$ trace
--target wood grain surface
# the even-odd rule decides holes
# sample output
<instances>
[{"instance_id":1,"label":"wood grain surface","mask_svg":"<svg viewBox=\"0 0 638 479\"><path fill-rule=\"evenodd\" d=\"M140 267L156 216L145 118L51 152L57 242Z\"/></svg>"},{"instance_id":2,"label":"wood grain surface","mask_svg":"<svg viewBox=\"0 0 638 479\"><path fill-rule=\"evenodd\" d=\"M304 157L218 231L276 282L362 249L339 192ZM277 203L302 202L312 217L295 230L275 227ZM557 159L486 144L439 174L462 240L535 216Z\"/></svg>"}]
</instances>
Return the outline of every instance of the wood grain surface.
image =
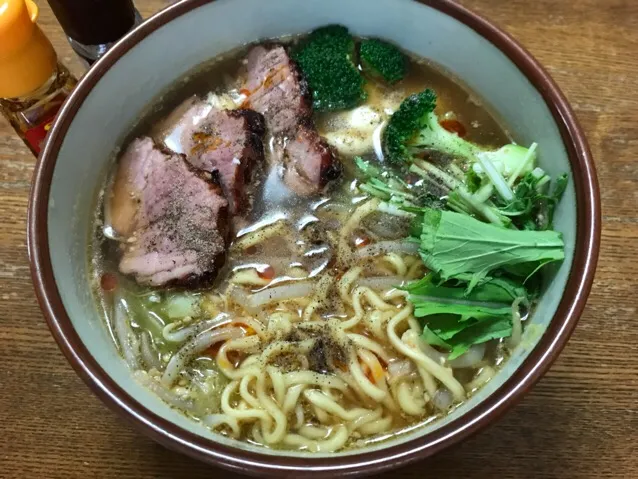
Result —
<instances>
[{"instance_id":1,"label":"wood grain surface","mask_svg":"<svg viewBox=\"0 0 638 479\"><path fill-rule=\"evenodd\" d=\"M516 37L544 64L568 97L587 133L598 169L603 203L602 249L596 279L586 310L569 344L551 370L527 397L493 426L468 441L433 458L387 475L386 477L543 478L638 478L638 199L638 0L463 0L466 5L496 22ZM73 372L50 335L35 299L29 272L25 238L25 223L30 182L35 159L3 119L0 120L0 478L153 478L233 476L167 450L143 436L105 407ZM78 75L83 72L44 0L39 0L42 27L67 65ZM137 6L145 17L171 3L163 0L137 0Z\"/></svg>"}]
</instances>

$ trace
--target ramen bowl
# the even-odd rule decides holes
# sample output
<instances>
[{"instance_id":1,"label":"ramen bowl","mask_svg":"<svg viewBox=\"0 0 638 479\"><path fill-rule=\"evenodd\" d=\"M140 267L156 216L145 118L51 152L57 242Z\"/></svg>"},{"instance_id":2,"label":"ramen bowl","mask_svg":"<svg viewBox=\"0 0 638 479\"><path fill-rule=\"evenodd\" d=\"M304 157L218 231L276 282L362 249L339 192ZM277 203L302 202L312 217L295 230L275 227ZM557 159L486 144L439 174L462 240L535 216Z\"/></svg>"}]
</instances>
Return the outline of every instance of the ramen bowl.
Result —
<instances>
[{"instance_id":1,"label":"ramen bowl","mask_svg":"<svg viewBox=\"0 0 638 479\"><path fill-rule=\"evenodd\" d=\"M599 192L593 162L580 126L562 94L544 69L512 38L487 21L451 1L441 0L328 0L300 2L296 0L184 0L151 17L120 41L87 73L62 109L36 167L29 208L28 240L32 274L38 298L50 329L64 354L81 377L105 403L158 443L206 462L253 475L321 476L339 472L348 475L376 473L430 456L480 430L520 399L548 369L568 340L585 305L593 279L599 246L600 228ZM366 448L329 453L293 452L259 447L214 433L179 413L136 382L114 346L96 306L89 285L89 232L97 195L114 153L135 123L168 87L201 63L249 42L305 32L329 23L346 24L355 35L383 37L418 55L429 59L479 94L482 100L519 141L526 144L536 141L541 145L539 165L552 176L568 171L569 185L555 215L555 228L562 233L565 243L565 261L546 279L542 296L526 328L523 339L501 370L489 383L445 417Z\"/></svg>"}]
</instances>

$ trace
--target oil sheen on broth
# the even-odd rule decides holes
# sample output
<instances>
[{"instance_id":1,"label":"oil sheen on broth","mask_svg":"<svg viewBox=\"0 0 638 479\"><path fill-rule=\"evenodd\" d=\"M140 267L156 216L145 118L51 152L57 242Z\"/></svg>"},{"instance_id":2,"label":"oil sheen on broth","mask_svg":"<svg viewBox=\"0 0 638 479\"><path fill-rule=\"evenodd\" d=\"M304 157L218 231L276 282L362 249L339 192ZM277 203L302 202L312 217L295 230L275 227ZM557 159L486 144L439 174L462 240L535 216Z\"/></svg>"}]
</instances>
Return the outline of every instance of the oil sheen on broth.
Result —
<instances>
[{"instance_id":1,"label":"oil sheen on broth","mask_svg":"<svg viewBox=\"0 0 638 479\"><path fill-rule=\"evenodd\" d=\"M414 246L403 241L408 227L405 219L375 211L375 201L359 190L352 159L356 155L376 161L380 128L405 97L428 87L435 89L439 99L436 111L440 118L463 125L468 139L477 143L498 146L508 142L507 135L479 102L453 79L425 61L411 57L406 78L392 87L369 81L366 85L368 101L354 110L312 114L317 130L336 149L343 168L342 175L317 194L299 195L282 180L281 166L276 163L278 141L267 127L263 140L266 166L246 186L251 201L246 213L232 219L231 240L213 285L195 288L143 286L118 270L123 240L111 227L108 202L115 175L107 181L98 210L91 258L95 294L114 342L133 371L135 378L172 406L214 432L270 448L327 452L368 445L411 430L448 413L491 378L508 353L503 342L492 341L475 348L453 361L446 361L446 354L420 341L421 329L403 290L395 288L426 273ZM151 135L158 143L166 136L165 117L195 93L203 98L210 92L232 101L242 96L236 73L246 66L246 48L216 60L187 76L159 100L137 125L123 145L142 135Z\"/></svg>"}]
</instances>

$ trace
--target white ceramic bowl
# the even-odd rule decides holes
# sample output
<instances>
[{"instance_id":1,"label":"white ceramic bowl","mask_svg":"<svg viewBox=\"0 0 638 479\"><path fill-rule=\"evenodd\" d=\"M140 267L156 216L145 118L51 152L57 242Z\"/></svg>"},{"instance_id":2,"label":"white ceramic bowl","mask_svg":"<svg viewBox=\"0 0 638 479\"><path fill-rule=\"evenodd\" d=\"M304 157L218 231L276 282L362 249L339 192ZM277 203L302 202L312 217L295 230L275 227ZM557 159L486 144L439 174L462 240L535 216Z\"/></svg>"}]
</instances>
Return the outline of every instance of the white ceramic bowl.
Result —
<instances>
[{"instance_id":1,"label":"white ceramic bowl","mask_svg":"<svg viewBox=\"0 0 638 479\"><path fill-rule=\"evenodd\" d=\"M37 166L29 211L29 245L35 286L51 331L71 363L101 399L159 442L203 460L254 474L289 474L298 476L339 471L347 474L377 472L434 453L478 430L505 410L543 374L565 344L583 308L593 277L600 231L598 192L593 164L585 140L567 103L545 71L511 38L481 18L448 0L430 1L392 0L187 0L173 5L145 22L121 41L83 78L59 116ZM524 340L501 371L488 385L444 419L367 449L321 454L268 450L219 436L176 412L136 382L116 350L97 312L89 289L87 251L91 216L96 204L96 195L115 152L132 126L155 100L181 77L201 63L248 42L304 32L329 23L346 24L354 34L386 38L444 67L483 99L522 145L538 141L541 166L552 175L570 171L570 184L555 216L556 227L564 234L567 259L546 284L545 293L525 332Z\"/></svg>"}]
</instances>

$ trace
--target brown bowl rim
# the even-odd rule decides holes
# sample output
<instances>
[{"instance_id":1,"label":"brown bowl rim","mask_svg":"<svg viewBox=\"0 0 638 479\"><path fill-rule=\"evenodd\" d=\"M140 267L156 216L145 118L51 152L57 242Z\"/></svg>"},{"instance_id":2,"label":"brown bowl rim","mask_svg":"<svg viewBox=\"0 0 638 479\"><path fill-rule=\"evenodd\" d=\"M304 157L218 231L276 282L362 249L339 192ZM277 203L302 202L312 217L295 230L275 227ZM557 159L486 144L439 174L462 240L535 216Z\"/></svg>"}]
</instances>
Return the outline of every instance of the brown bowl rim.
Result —
<instances>
[{"instance_id":1,"label":"brown bowl rim","mask_svg":"<svg viewBox=\"0 0 638 479\"><path fill-rule=\"evenodd\" d=\"M499 389L467 413L428 435L377 451L363 451L359 454L332 458L326 457L314 459L267 455L224 445L189 432L151 412L129 395L114 382L91 355L78 336L64 308L53 274L48 243L47 206L53 172L63 139L75 115L92 88L112 65L137 43L168 22L213 0L186 0L168 7L151 17L114 46L83 78L63 107L35 168L28 210L28 247L32 276L37 297L49 327L61 350L79 375L105 404L133 423L142 432L167 447L208 463L239 472L262 476L282 475L300 477L320 477L337 472L348 475L376 473L428 457L472 435L500 416L529 390L549 368L567 342L584 308L592 284L599 251L600 235L600 195L594 164L587 142L575 116L562 93L543 67L512 37L478 15L450 0L416 0L458 20L474 30L502 51L530 81L543 97L559 128L572 167L577 204L577 234L573 263L563 297L547 330L536 347L519 368Z\"/></svg>"}]
</instances>

